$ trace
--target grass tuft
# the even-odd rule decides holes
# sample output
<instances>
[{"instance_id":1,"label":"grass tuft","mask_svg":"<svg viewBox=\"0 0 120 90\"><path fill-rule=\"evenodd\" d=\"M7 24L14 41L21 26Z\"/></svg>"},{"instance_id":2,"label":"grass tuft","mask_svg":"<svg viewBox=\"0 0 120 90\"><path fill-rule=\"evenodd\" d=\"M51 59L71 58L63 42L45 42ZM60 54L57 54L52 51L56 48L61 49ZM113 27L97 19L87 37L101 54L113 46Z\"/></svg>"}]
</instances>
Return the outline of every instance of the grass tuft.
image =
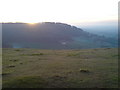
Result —
<instances>
[{"instance_id":1,"label":"grass tuft","mask_svg":"<svg viewBox=\"0 0 120 90\"><path fill-rule=\"evenodd\" d=\"M43 53L39 53L37 54L30 54L33 56L45 55Z\"/></svg>"},{"instance_id":2,"label":"grass tuft","mask_svg":"<svg viewBox=\"0 0 120 90\"><path fill-rule=\"evenodd\" d=\"M76 53L72 53L70 54L66 55L68 56L78 56L80 54Z\"/></svg>"},{"instance_id":3,"label":"grass tuft","mask_svg":"<svg viewBox=\"0 0 120 90\"><path fill-rule=\"evenodd\" d=\"M80 69L80 72L91 72L87 69Z\"/></svg>"},{"instance_id":4,"label":"grass tuft","mask_svg":"<svg viewBox=\"0 0 120 90\"><path fill-rule=\"evenodd\" d=\"M16 66L14 65L9 65L8 67L12 68Z\"/></svg>"},{"instance_id":5,"label":"grass tuft","mask_svg":"<svg viewBox=\"0 0 120 90\"><path fill-rule=\"evenodd\" d=\"M17 51L21 51L18 49L14 50Z\"/></svg>"},{"instance_id":6,"label":"grass tuft","mask_svg":"<svg viewBox=\"0 0 120 90\"><path fill-rule=\"evenodd\" d=\"M2 72L2 76L5 76L11 74L8 72Z\"/></svg>"}]
</instances>

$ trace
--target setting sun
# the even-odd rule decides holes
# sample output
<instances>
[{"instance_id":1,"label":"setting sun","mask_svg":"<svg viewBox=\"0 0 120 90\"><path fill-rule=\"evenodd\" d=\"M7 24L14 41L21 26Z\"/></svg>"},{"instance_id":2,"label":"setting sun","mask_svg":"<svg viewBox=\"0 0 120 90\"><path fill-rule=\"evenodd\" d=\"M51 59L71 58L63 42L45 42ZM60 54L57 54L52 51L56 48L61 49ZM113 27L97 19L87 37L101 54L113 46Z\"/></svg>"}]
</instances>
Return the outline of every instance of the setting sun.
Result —
<instances>
[{"instance_id":1,"label":"setting sun","mask_svg":"<svg viewBox=\"0 0 120 90\"><path fill-rule=\"evenodd\" d=\"M33 25L37 23L27 23Z\"/></svg>"}]
</instances>

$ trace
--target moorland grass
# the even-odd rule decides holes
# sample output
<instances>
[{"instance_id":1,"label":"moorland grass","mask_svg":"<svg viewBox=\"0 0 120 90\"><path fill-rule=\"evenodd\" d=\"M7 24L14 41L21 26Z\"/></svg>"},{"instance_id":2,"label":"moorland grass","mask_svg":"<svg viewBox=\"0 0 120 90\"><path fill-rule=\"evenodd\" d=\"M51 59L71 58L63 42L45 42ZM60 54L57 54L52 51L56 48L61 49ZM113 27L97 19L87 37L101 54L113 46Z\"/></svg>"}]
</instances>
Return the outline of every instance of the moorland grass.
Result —
<instances>
[{"instance_id":1,"label":"moorland grass","mask_svg":"<svg viewBox=\"0 0 120 90\"><path fill-rule=\"evenodd\" d=\"M47 82L39 76L27 76L23 77L19 77L9 81L8 83L7 81L3 83L3 87L10 88L8 87L13 88L29 88L27 87L32 88L42 88L46 86ZM4 87L4 85L5 85L5 86Z\"/></svg>"},{"instance_id":2,"label":"moorland grass","mask_svg":"<svg viewBox=\"0 0 120 90\"><path fill-rule=\"evenodd\" d=\"M29 49L25 49L21 48L20 51L14 51L17 49L3 49L3 88L15 88L19 87L28 88L42 88L40 87L47 88L93 88L97 87L98 88L117 88L118 86L118 49L116 48L111 48L107 49L103 48L99 49L95 49L75 50L49 50ZM14 65L16 67L7 67L10 65ZM13 60L18 60L16 61Z\"/></svg>"}]
</instances>

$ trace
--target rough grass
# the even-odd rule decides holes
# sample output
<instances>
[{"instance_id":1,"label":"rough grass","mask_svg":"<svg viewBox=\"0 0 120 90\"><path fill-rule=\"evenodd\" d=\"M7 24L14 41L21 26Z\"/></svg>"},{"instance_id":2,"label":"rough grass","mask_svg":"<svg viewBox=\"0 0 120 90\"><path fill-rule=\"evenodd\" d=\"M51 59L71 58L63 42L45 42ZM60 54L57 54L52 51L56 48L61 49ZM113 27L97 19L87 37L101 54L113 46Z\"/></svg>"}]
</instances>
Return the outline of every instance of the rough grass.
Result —
<instances>
[{"instance_id":1,"label":"rough grass","mask_svg":"<svg viewBox=\"0 0 120 90\"><path fill-rule=\"evenodd\" d=\"M31 54L31 56L35 56L44 55L43 53L39 53L35 54Z\"/></svg>"},{"instance_id":2,"label":"rough grass","mask_svg":"<svg viewBox=\"0 0 120 90\"><path fill-rule=\"evenodd\" d=\"M3 88L18 88L16 87L23 88L72 88L114 88L118 87L118 50L117 48L113 48L105 49L107 48L96 49L76 50L48 50L30 49L26 49L22 48L18 50L20 51L16 51L16 49L3 49ZM14 67L9 67L12 66Z\"/></svg>"},{"instance_id":3,"label":"rough grass","mask_svg":"<svg viewBox=\"0 0 120 90\"><path fill-rule=\"evenodd\" d=\"M39 76L27 76L25 77L19 77L9 81L4 82L3 87L10 88L8 87L15 88L28 88L29 85L29 88L41 88L45 87L47 83L46 83L44 79L43 79ZM5 86L4 87L4 85L5 85Z\"/></svg>"}]
</instances>

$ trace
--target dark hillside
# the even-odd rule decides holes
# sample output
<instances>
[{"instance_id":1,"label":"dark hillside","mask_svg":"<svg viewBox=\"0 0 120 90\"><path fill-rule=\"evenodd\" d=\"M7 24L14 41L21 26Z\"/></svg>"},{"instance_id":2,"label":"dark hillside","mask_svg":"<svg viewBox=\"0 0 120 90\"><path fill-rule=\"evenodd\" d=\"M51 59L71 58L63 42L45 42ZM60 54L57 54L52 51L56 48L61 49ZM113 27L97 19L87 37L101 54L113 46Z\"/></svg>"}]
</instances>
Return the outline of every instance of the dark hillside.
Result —
<instances>
[{"instance_id":1,"label":"dark hillside","mask_svg":"<svg viewBox=\"0 0 120 90\"><path fill-rule=\"evenodd\" d=\"M2 24L3 30L3 48L33 48L50 49L75 49L92 48L109 47L117 47L117 41L112 40L103 36L100 36L86 32L83 30L74 26L72 26L67 24L59 23L49 22L45 22L43 23L39 23L32 25L25 23L4 23Z\"/></svg>"}]
</instances>

